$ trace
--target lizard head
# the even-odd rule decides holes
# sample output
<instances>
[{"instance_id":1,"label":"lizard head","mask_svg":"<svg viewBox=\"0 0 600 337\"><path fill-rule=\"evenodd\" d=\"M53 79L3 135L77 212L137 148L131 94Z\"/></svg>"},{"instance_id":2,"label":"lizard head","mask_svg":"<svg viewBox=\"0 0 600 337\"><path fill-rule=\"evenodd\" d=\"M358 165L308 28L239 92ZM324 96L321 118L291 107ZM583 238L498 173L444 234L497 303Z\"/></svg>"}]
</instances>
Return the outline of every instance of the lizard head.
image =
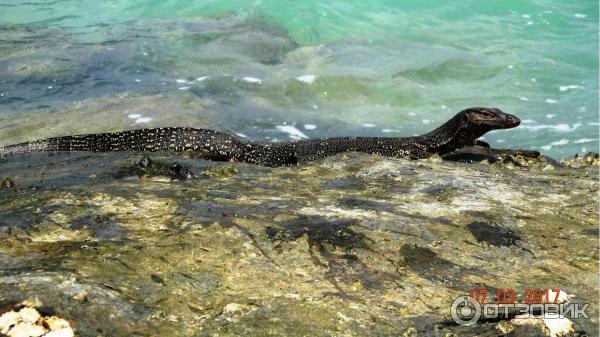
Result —
<instances>
[{"instance_id":1,"label":"lizard head","mask_svg":"<svg viewBox=\"0 0 600 337\"><path fill-rule=\"evenodd\" d=\"M504 129L516 127L520 124L520 119L515 116L505 113L496 108L489 108L476 107L463 110L458 114L462 115L468 125L478 127L487 130Z\"/></svg>"},{"instance_id":2,"label":"lizard head","mask_svg":"<svg viewBox=\"0 0 600 337\"><path fill-rule=\"evenodd\" d=\"M505 113L498 109L494 108L473 107L461 111L446 123L434 130L420 137L426 146L430 148L429 152L436 152L440 154L444 154L453 151L458 148L473 145L476 140L488 132L493 130L513 128L519 125L520 121L517 117Z\"/></svg>"}]
</instances>

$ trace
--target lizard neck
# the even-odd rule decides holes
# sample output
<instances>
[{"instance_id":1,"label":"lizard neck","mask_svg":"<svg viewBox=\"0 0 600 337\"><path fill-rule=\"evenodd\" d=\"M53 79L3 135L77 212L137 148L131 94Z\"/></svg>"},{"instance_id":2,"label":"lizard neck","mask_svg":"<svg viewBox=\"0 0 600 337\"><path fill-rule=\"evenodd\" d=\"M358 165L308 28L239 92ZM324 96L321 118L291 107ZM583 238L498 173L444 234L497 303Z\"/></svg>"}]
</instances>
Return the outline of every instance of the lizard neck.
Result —
<instances>
[{"instance_id":1,"label":"lizard neck","mask_svg":"<svg viewBox=\"0 0 600 337\"><path fill-rule=\"evenodd\" d=\"M436 129L430 132L417 137L419 143L426 145L426 151L430 153L437 153L442 155L461 147L473 144L473 142L488 131L483 129L483 128L470 125L468 121L464 116L459 114L454 117L444 124Z\"/></svg>"}]
</instances>

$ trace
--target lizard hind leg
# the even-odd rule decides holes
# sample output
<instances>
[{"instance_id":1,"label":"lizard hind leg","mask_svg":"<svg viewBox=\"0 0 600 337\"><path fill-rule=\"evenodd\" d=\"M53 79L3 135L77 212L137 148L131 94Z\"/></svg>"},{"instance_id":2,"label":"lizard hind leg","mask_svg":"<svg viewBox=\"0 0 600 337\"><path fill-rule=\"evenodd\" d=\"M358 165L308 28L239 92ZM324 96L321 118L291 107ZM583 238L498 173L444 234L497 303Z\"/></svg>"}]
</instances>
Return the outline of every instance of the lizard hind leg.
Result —
<instances>
[{"instance_id":1,"label":"lizard hind leg","mask_svg":"<svg viewBox=\"0 0 600 337\"><path fill-rule=\"evenodd\" d=\"M409 147L411 148L406 149L406 154L404 157L412 160L429 158L432 154L424 149L416 145L413 145Z\"/></svg>"}]
</instances>

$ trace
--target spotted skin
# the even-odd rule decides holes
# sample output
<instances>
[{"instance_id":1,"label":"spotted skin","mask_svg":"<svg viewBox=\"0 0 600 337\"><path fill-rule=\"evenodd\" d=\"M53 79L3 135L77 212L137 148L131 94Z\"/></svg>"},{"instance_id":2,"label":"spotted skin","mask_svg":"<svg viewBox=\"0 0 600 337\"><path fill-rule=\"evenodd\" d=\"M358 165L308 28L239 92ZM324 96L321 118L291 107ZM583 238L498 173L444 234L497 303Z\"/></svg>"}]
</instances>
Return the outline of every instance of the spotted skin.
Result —
<instances>
[{"instance_id":1,"label":"spotted skin","mask_svg":"<svg viewBox=\"0 0 600 337\"><path fill-rule=\"evenodd\" d=\"M158 151L181 152L190 151L200 153L211 159L235 161L273 167L300 164L344 152L355 151L390 157L417 159L426 158L436 153L443 155L463 146L488 145L476 139L492 130L516 127L521 122L518 118L493 108L470 108L462 111L440 127L423 135L412 137L343 137L312 139L292 142L272 143L265 144L245 141L227 134L213 130L176 127L130 130L121 132L77 135L51 138L11 145L0 149L0 157L33 152L83 151L102 152L130 151L135 152L154 152Z\"/></svg>"}]
</instances>

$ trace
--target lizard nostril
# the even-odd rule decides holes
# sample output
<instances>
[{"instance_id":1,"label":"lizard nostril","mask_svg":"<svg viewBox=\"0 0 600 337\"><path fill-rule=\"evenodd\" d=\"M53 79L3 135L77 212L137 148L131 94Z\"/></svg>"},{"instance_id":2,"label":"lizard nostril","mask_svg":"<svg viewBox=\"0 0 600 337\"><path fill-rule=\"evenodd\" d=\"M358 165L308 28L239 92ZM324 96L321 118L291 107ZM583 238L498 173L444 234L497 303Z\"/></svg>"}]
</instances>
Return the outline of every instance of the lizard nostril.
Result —
<instances>
[{"instance_id":1,"label":"lizard nostril","mask_svg":"<svg viewBox=\"0 0 600 337\"><path fill-rule=\"evenodd\" d=\"M520 119L517 118L517 117L510 115L508 116L508 120L512 125L517 126L520 124Z\"/></svg>"}]
</instances>

